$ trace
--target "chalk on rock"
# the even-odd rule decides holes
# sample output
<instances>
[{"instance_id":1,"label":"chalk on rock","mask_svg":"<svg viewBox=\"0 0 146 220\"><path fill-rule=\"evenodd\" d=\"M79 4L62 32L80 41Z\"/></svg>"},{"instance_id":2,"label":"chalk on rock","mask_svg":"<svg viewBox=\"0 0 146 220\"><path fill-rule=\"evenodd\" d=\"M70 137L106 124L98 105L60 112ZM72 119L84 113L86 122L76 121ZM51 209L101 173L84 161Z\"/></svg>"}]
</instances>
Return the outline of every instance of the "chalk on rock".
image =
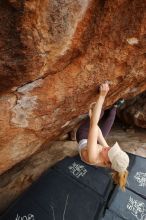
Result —
<instances>
[{"instance_id":1,"label":"chalk on rock","mask_svg":"<svg viewBox=\"0 0 146 220\"><path fill-rule=\"evenodd\" d=\"M133 38L128 38L127 41L130 45L135 45L139 43L139 40L135 37L131 37Z\"/></svg>"}]
</instances>

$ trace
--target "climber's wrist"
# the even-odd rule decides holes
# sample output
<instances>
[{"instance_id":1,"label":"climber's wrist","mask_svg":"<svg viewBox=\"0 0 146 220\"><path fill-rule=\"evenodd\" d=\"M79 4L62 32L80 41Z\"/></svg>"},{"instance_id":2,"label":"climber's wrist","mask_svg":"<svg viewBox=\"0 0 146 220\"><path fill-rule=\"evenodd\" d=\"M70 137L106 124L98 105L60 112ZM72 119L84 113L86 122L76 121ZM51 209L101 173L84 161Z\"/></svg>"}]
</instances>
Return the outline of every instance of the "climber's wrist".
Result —
<instances>
[{"instance_id":1,"label":"climber's wrist","mask_svg":"<svg viewBox=\"0 0 146 220\"><path fill-rule=\"evenodd\" d=\"M106 96L105 94L100 94L99 97L99 99L103 99L104 100Z\"/></svg>"},{"instance_id":2,"label":"climber's wrist","mask_svg":"<svg viewBox=\"0 0 146 220\"><path fill-rule=\"evenodd\" d=\"M109 86L108 82L106 82L100 85L100 95L104 97L105 98L109 90Z\"/></svg>"}]
</instances>

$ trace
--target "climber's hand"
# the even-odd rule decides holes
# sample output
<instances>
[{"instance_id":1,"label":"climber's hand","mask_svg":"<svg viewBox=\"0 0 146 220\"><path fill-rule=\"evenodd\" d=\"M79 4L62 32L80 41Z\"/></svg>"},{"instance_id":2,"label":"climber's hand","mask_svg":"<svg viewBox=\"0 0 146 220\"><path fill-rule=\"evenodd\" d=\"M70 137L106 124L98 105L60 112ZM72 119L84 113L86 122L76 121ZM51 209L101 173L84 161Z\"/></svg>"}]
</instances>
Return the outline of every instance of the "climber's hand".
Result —
<instances>
[{"instance_id":1,"label":"climber's hand","mask_svg":"<svg viewBox=\"0 0 146 220\"><path fill-rule=\"evenodd\" d=\"M109 90L109 84L110 83L106 82L100 85L100 96L104 96L104 98L107 94Z\"/></svg>"}]
</instances>

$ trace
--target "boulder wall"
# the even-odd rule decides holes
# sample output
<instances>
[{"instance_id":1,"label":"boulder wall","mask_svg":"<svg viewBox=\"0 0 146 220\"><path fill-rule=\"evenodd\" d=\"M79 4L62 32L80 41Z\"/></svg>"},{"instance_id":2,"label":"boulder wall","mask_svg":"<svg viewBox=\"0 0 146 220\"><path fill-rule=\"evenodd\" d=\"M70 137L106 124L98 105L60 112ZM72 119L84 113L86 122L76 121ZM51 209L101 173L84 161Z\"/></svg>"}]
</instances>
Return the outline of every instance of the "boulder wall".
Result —
<instances>
[{"instance_id":1,"label":"boulder wall","mask_svg":"<svg viewBox=\"0 0 146 220\"><path fill-rule=\"evenodd\" d=\"M57 138L61 134L66 133L73 125L79 115L86 113L91 102L96 101L98 97L97 87L107 79L110 84L110 89L103 108L107 108L121 97L126 99L134 96L146 90L146 53L145 49L146 43L146 2L143 0L78 0L66 0L62 1L58 0L33 0L29 1L9 0L1 0L0 3L0 55L0 109L0 175L14 166L42 149Z\"/></svg>"}]
</instances>

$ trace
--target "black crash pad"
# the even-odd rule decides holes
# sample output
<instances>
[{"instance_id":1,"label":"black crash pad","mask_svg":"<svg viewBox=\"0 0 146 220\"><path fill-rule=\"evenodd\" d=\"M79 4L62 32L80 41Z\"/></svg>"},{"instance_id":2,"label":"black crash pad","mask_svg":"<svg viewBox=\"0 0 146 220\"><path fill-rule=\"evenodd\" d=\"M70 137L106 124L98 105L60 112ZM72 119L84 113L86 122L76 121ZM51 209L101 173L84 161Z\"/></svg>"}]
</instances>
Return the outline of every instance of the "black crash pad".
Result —
<instances>
[{"instance_id":1,"label":"black crash pad","mask_svg":"<svg viewBox=\"0 0 146 220\"><path fill-rule=\"evenodd\" d=\"M108 207L110 211L111 211L122 218L126 220L145 220L146 218L146 200L142 198L142 197L127 189L125 190L127 191L123 192L117 187L114 192L109 202Z\"/></svg>"},{"instance_id":2,"label":"black crash pad","mask_svg":"<svg viewBox=\"0 0 146 220\"><path fill-rule=\"evenodd\" d=\"M43 208L47 210L50 203L53 203L56 208L56 220L61 218L65 208L65 204L67 201L66 214L66 219L72 220L77 219L75 220L90 219L94 219L94 215L98 217L98 213L99 215L103 205L103 203L102 199L93 191L89 188L77 182L72 179L70 179L63 175L59 172L55 170L52 170L50 174L40 179L40 180L31 191L29 194L32 198L33 197L39 204L41 200L41 206L42 204Z\"/></svg>"},{"instance_id":3,"label":"black crash pad","mask_svg":"<svg viewBox=\"0 0 146 220\"><path fill-rule=\"evenodd\" d=\"M32 184L33 185L17 199L0 219L3 220L54 220L66 219L69 220L100 220L108 204L108 208L105 213L104 220L108 220L108 216L110 216L110 220L120 220L120 218L126 220L144 220L146 217L146 200L135 193L143 194L143 191L138 191L133 184L132 179L135 172L139 172L136 170L140 163L141 172L144 172L142 165L143 163L139 162L139 157L129 154L130 159L129 174L129 180L130 184L124 193L117 187L112 194L114 188L111 176L111 170L103 168L97 168L84 163L79 156L72 157L67 157L45 172L37 181ZM111 196L110 203L109 201L110 195ZM130 206L132 202L134 206ZM136 209L135 206L138 206Z\"/></svg>"},{"instance_id":4,"label":"black crash pad","mask_svg":"<svg viewBox=\"0 0 146 220\"><path fill-rule=\"evenodd\" d=\"M138 194L145 198L146 198L146 158L145 158L138 156L133 156L132 166L131 166L126 187Z\"/></svg>"},{"instance_id":5,"label":"black crash pad","mask_svg":"<svg viewBox=\"0 0 146 220\"><path fill-rule=\"evenodd\" d=\"M0 219L5 220L41 220L50 220L54 218L52 218L52 214L53 214L51 209L47 209L49 210L47 212L31 198L30 198L28 194L26 195L25 195L21 198L18 199L8 210L3 217L0 218Z\"/></svg>"},{"instance_id":6,"label":"black crash pad","mask_svg":"<svg viewBox=\"0 0 146 220\"><path fill-rule=\"evenodd\" d=\"M103 218L101 219L104 220L124 220L124 219L118 216L118 215L111 211L107 209Z\"/></svg>"},{"instance_id":7,"label":"black crash pad","mask_svg":"<svg viewBox=\"0 0 146 220\"><path fill-rule=\"evenodd\" d=\"M5 220L20 220L21 218L16 219L17 215L24 216L29 214L33 215L35 220L46 220L44 219L53 220L58 220L62 219L73 220L89 220L99 219L102 214L103 208L103 203L102 198L97 195L94 191L78 182L63 175L59 172L54 169L51 169L47 172L36 182L23 194L21 196L8 210L5 215L0 219Z\"/></svg>"},{"instance_id":8,"label":"black crash pad","mask_svg":"<svg viewBox=\"0 0 146 220\"><path fill-rule=\"evenodd\" d=\"M69 178L69 177L82 184L86 187L88 187L93 190L100 196L101 196L104 201L106 201L113 188L114 187L113 182L111 175L111 170L106 168L100 167L95 167L87 164L82 161L79 156L74 156L76 157L67 157L63 160L56 164L53 168Z\"/></svg>"},{"instance_id":9,"label":"black crash pad","mask_svg":"<svg viewBox=\"0 0 146 220\"><path fill-rule=\"evenodd\" d=\"M128 154L130 161L129 162L128 171L130 172L133 166L135 160L135 156L136 157L138 156L127 152L126 153Z\"/></svg>"}]
</instances>

